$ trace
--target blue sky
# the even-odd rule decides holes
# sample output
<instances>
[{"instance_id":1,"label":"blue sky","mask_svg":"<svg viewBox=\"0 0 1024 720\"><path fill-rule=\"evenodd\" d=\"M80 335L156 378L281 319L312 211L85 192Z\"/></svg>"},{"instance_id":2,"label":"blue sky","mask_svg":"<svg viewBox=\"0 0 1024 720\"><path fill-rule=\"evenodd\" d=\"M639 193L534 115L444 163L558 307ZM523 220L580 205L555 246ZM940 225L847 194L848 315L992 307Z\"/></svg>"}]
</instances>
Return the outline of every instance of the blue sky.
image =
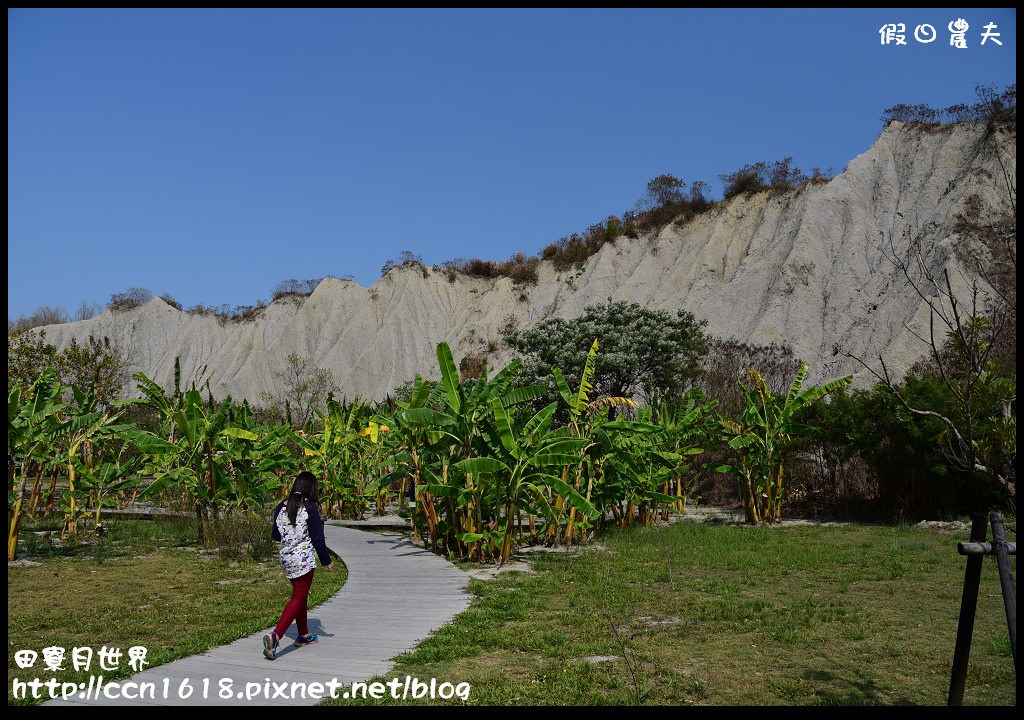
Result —
<instances>
[{"instance_id":1,"label":"blue sky","mask_svg":"<svg viewBox=\"0 0 1024 720\"><path fill-rule=\"evenodd\" d=\"M901 102L945 105L973 100L975 85L1015 83L1015 11L967 9L899 10L373 10L8 10L8 316L12 318L48 303L73 311L82 300L105 304L111 294L135 285L170 293L185 305L254 304L283 279L351 275L364 286L375 282L385 261L407 248L434 264L458 256L504 259L516 251L528 252L633 206L650 178L666 173L719 186L718 175L750 162L793 156L801 167L842 168L878 136L882 109ZM907 24L907 46L881 46L878 28L889 22ZM966 49L950 48L947 24L961 16L970 23ZM938 29L937 41L920 45L911 34L924 21ZM1003 45L979 44L983 25L995 21Z\"/></svg>"}]
</instances>

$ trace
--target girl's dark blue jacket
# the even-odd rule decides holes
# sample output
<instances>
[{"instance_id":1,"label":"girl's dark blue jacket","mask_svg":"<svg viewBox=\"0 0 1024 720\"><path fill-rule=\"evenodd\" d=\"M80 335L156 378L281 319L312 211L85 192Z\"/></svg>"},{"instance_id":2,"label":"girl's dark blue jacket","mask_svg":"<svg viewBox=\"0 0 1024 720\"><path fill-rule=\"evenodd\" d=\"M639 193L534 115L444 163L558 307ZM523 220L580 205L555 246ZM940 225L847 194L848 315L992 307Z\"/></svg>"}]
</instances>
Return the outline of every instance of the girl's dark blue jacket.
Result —
<instances>
[{"instance_id":1,"label":"girl's dark blue jacket","mask_svg":"<svg viewBox=\"0 0 1024 720\"><path fill-rule=\"evenodd\" d=\"M307 525L311 540L322 566L327 566L332 562L330 551L325 542L324 529L324 523L321 517L316 503L306 498L303 504L307 512L308 518ZM283 510L286 514L287 499L277 505L272 514L272 537L276 542L281 542L282 538L278 529L276 521L278 516Z\"/></svg>"}]
</instances>

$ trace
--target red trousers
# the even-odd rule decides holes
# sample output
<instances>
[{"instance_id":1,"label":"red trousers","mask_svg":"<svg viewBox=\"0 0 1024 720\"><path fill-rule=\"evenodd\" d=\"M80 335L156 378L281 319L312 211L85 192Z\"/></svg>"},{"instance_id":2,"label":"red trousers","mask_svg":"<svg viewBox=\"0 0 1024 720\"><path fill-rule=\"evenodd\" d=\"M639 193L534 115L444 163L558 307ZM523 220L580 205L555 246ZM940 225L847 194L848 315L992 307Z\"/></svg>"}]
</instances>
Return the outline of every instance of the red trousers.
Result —
<instances>
[{"instance_id":1,"label":"red trousers","mask_svg":"<svg viewBox=\"0 0 1024 720\"><path fill-rule=\"evenodd\" d=\"M293 620L296 622L299 635L308 635L307 618L307 604L309 591L313 580L314 571L310 570L307 574L290 580L292 587L292 595L285 607L280 620L275 629L277 636L282 639L285 633L290 626Z\"/></svg>"}]
</instances>

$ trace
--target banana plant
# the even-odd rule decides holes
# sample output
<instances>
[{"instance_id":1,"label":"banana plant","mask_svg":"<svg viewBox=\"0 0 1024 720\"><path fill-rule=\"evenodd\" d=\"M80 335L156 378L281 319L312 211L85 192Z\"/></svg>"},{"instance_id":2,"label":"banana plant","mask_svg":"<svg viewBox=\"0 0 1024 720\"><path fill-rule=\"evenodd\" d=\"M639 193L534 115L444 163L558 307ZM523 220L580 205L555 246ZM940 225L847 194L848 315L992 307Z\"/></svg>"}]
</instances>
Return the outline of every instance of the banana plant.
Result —
<instances>
[{"instance_id":1,"label":"banana plant","mask_svg":"<svg viewBox=\"0 0 1024 720\"><path fill-rule=\"evenodd\" d=\"M746 519L751 524L780 522L784 498L783 475L783 455L795 435L812 433L815 429L795 423L794 414L801 408L812 404L853 381L850 375L819 386L801 389L808 370L807 364L803 363L797 373L786 396L772 394L763 378L754 367L747 370L752 384L749 389L739 380L739 385L745 401L745 407L738 422L726 417L720 419L721 427L731 449L735 451L740 462L739 466L727 464L714 466L715 471L736 474L739 478Z\"/></svg>"},{"instance_id":2,"label":"banana plant","mask_svg":"<svg viewBox=\"0 0 1024 720\"><path fill-rule=\"evenodd\" d=\"M9 394L8 409L8 496L10 509L8 540L8 561L15 560L18 534L22 516L27 478L33 466L40 467L50 461L54 454L52 429L57 423L58 414L66 407L62 400L65 389L57 380L55 368L47 367L24 393L18 384ZM16 480L20 474L19 488L15 491Z\"/></svg>"},{"instance_id":3,"label":"banana plant","mask_svg":"<svg viewBox=\"0 0 1024 720\"><path fill-rule=\"evenodd\" d=\"M382 477L381 482L413 480L415 497L414 531L418 537L427 532L434 552L478 559L492 555L495 544L503 544L504 530L513 527L502 514L509 505L495 493L491 475L482 478L472 462L466 466L465 461L492 456L486 439L496 430L495 402L505 409L506 414L514 415L517 406L543 396L543 386L513 387L513 381L521 366L521 360L515 360L490 379L485 372L478 378L460 382L450 347L440 342L436 350L442 381L432 385L416 376L410 401L397 403L393 415L378 414L374 420L394 426L392 453L383 462L391 471ZM546 431L555 408L553 404L541 413Z\"/></svg>"},{"instance_id":4,"label":"banana plant","mask_svg":"<svg viewBox=\"0 0 1024 720\"><path fill-rule=\"evenodd\" d=\"M130 429L128 425L115 423L120 413L112 415L97 410L80 414L66 413L52 430L53 439L61 446L61 462L67 473L69 488L64 494L62 505L65 514L61 535L77 536L80 517L86 510L88 498L97 478L93 471L93 446L119 437ZM96 520L99 525L99 508L96 508ZM85 458L79 456L84 450Z\"/></svg>"},{"instance_id":5,"label":"banana plant","mask_svg":"<svg viewBox=\"0 0 1024 720\"><path fill-rule=\"evenodd\" d=\"M552 372L559 395L568 408L569 423L566 429L570 436L585 440L585 451L574 465L563 466L560 479L568 485L572 474L571 487L579 493L586 481L585 499L590 503L597 483L601 483L605 460L619 451L606 433L597 428L607 422L609 413L613 409L633 409L637 405L632 399L623 397L606 397L590 401L590 394L593 388L599 342L596 337L588 353L577 389L572 391L558 368L553 368ZM559 496L554 499L554 508L559 515L567 508L564 537L569 541L587 531L590 526L589 518L579 521L577 517L577 509L563 497ZM548 525L547 536L549 542L553 542L561 528L560 521ZM596 518L604 518L603 507Z\"/></svg>"},{"instance_id":6,"label":"banana plant","mask_svg":"<svg viewBox=\"0 0 1024 720\"><path fill-rule=\"evenodd\" d=\"M195 387L184 393L180 407L161 398L163 391L143 375L140 387L146 397L144 404L165 408L173 430L169 438L145 431L133 430L126 433L139 451L149 458L144 470L153 475L154 481L139 497L144 500L152 498L174 485L182 485L194 503L200 540L206 540L206 523L215 518L220 508L238 503L238 490L231 466L232 458L238 456L239 446L231 439L249 442L259 442L259 433L244 428L229 426L229 414L233 405L230 396L218 405L210 398L206 402ZM277 482L268 480L268 488Z\"/></svg>"},{"instance_id":7,"label":"banana plant","mask_svg":"<svg viewBox=\"0 0 1024 720\"><path fill-rule=\"evenodd\" d=\"M625 527L634 522L647 526L653 523L661 506L663 518L667 519L668 506L674 505L678 508L683 500L679 478L691 468L686 462L687 457L704 452L695 443L695 433L691 430L704 409L694 404L687 412L678 417L679 425L668 425L664 415L661 423L653 423L650 407L642 411L636 421L618 420L604 423L598 426L597 434L600 439L596 445L605 465L599 492L606 501L619 525Z\"/></svg>"},{"instance_id":8,"label":"banana plant","mask_svg":"<svg viewBox=\"0 0 1024 720\"><path fill-rule=\"evenodd\" d=\"M483 537L470 541L464 552L465 537L487 536L488 526L494 511L472 471L466 473L452 472L453 465L476 456L484 446L484 431L493 424L493 402L498 397L508 411L543 396L545 388L540 385L515 387L513 383L521 368L522 360L515 359L490 379L485 369L479 378L460 381L448 343L440 343L436 348L442 379L436 403L446 419L439 427L437 460L439 464L435 476L435 485L461 481L462 487L457 500L451 492L442 491L444 512L438 530L446 539L446 544L460 556L481 557Z\"/></svg>"},{"instance_id":9,"label":"banana plant","mask_svg":"<svg viewBox=\"0 0 1024 720\"><path fill-rule=\"evenodd\" d=\"M464 543L487 539L489 554L503 564L511 555L515 513L518 509L545 517L549 523L557 522L557 516L549 502L545 490L549 488L587 518L595 518L599 513L588 500L558 475L558 468L578 464L581 451L588 445L588 439L570 437L568 433L550 430L550 420L555 408L551 405L539 410L518 428L501 397L494 397L491 402L494 423L485 427L484 442L488 454L463 460L452 466L458 471L477 474L479 494L493 503L494 513L486 533L466 533L460 538ZM452 486L430 486L433 493L452 492Z\"/></svg>"},{"instance_id":10,"label":"banana plant","mask_svg":"<svg viewBox=\"0 0 1024 720\"><path fill-rule=\"evenodd\" d=\"M420 540L425 530L429 536L432 548L437 553L440 534L437 510L427 486L438 479L429 466L442 445L450 441L444 435L443 428L452 421L447 415L436 409L440 386L432 386L417 374L414 378L412 396L408 401L395 401L396 411L390 415L379 412L372 418L372 422L390 427L391 452L380 464L391 469L382 480L387 483L400 482L399 501L404 503L406 482L411 479L414 504L412 522L414 538Z\"/></svg>"},{"instance_id":11,"label":"banana plant","mask_svg":"<svg viewBox=\"0 0 1024 720\"><path fill-rule=\"evenodd\" d=\"M689 459L704 452L703 445L711 438L717 439L717 424L714 420L713 411L717 402L707 400L698 393L691 392L686 394L681 403L662 402L644 409L638 416L638 420L655 424L659 429L651 439L655 446L654 451L660 459L677 465L661 489L662 494L674 496L673 502L662 505L662 519L667 521L671 506L681 515L685 510L685 502L696 483L700 473L699 467L689 463Z\"/></svg>"},{"instance_id":12,"label":"banana plant","mask_svg":"<svg viewBox=\"0 0 1024 720\"><path fill-rule=\"evenodd\" d=\"M248 404L229 406L228 415L228 427L222 431L218 442L221 454L221 463L227 470L229 484L232 491L226 503L231 507L253 511L261 509L267 500L279 486L280 474L291 474L297 467L296 459L287 446L295 437L289 425L266 425L256 423Z\"/></svg>"},{"instance_id":13,"label":"banana plant","mask_svg":"<svg viewBox=\"0 0 1024 720\"><path fill-rule=\"evenodd\" d=\"M368 407L358 402L345 406L329 395L326 402L326 413L315 406L306 428L296 434L294 439L323 481L324 517L361 517L365 506L363 488L365 455L373 452L360 438L370 437L370 446L376 445L381 432L388 432L389 427L368 420L367 416L372 412ZM319 420L320 432L312 432ZM366 420L366 427L361 427Z\"/></svg>"}]
</instances>

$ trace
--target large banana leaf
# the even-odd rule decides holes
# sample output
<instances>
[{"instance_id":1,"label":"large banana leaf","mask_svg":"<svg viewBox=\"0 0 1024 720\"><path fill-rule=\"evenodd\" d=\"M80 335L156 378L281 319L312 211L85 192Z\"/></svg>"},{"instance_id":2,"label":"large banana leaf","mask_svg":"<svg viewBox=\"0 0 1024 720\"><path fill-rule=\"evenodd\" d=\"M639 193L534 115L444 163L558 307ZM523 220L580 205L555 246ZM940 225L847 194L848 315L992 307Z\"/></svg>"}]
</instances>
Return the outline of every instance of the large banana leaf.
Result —
<instances>
[{"instance_id":1,"label":"large banana leaf","mask_svg":"<svg viewBox=\"0 0 1024 720\"><path fill-rule=\"evenodd\" d=\"M596 362L598 346L598 341L596 337L585 361L584 368L581 377L580 385L571 405L570 410L574 417L582 413L589 402L589 394L593 387L592 383L596 368Z\"/></svg>"},{"instance_id":2,"label":"large banana leaf","mask_svg":"<svg viewBox=\"0 0 1024 720\"><path fill-rule=\"evenodd\" d=\"M456 463L452 466L468 473L495 472L509 472L508 466L504 463L496 459L488 457L478 457L464 460Z\"/></svg>"},{"instance_id":3,"label":"large banana leaf","mask_svg":"<svg viewBox=\"0 0 1024 720\"><path fill-rule=\"evenodd\" d=\"M462 406L458 371L453 358L450 348L445 341L437 345L437 355L440 366L443 383L449 406L455 413L459 412Z\"/></svg>"},{"instance_id":4,"label":"large banana leaf","mask_svg":"<svg viewBox=\"0 0 1024 720\"><path fill-rule=\"evenodd\" d=\"M598 517L600 513L591 503L570 485L559 478L552 475L540 476L544 477L549 485L578 511L589 518L593 519Z\"/></svg>"},{"instance_id":5,"label":"large banana leaf","mask_svg":"<svg viewBox=\"0 0 1024 720\"><path fill-rule=\"evenodd\" d=\"M495 397L492 401L492 408L498 436L503 447L514 457L518 459L520 457L520 453L506 409L503 404L500 397Z\"/></svg>"},{"instance_id":6,"label":"large banana leaf","mask_svg":"<svg viewBox=\"0 0 1024 720\"><path fill-rule=\"evenodd\" d=\"M557 401L546 406L540 410L527 422L522 431L522 435L525 437L543 436L547 431L553 419L553 416L557 409Z\"/></svg>"},{"instance_id":7,"label":"large banana leaf","mask_svg":"<svg viewBox=\"0 0 1024 720\"><path fill-rule=\"evenodd\" d=\"M511 389L504 393L501 397L506 406L512 406L531 401L544 396L548 389L542 385L530 385Z\"/></svg>"}]
</instances>

